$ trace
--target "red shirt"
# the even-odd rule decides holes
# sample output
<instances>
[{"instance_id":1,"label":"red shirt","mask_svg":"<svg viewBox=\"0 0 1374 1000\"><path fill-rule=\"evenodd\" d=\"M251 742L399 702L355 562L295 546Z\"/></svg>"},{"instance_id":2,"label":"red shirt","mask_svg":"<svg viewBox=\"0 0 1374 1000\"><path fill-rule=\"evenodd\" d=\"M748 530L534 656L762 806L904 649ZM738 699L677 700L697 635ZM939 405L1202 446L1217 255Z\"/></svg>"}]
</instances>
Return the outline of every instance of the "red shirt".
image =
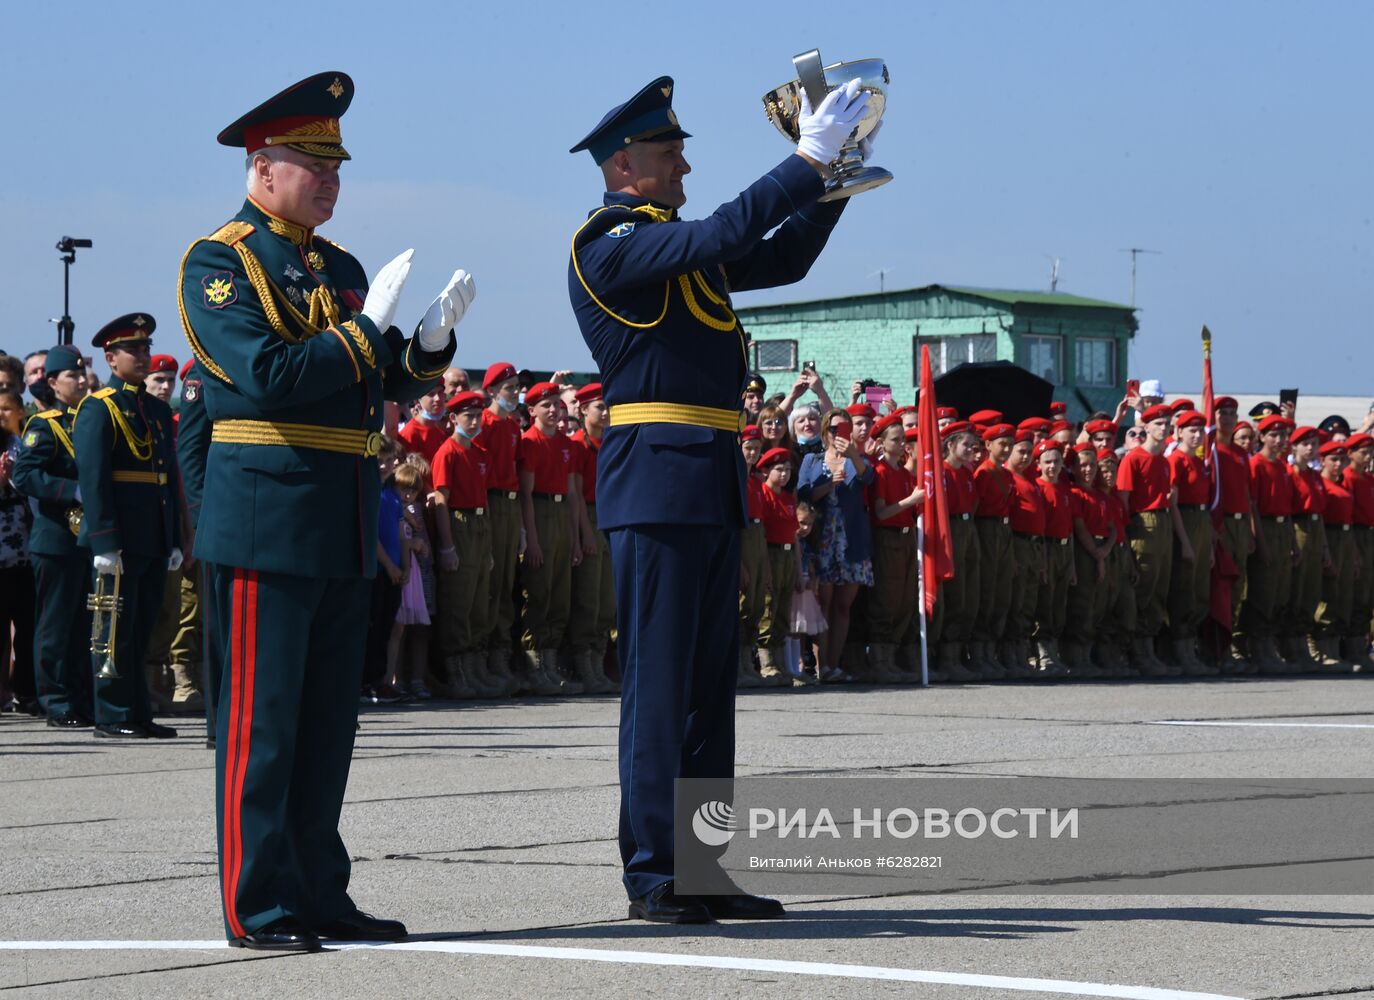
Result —
<instances>
[{"instance_id":1,"label":"red shirt","mask_svg":"<svg viewBox=\"0 0 1374 1000\"><path fill-rule=\"evenodd\" d=\"M875 476L868 489L870 510L875 525L883 527L914 527L916 507L900 511L885 519L879 520L876 513L879 503L886 505L895 504L909 496L916 486L915 477L904 467L893 468L886 460L877 460L873 465Z\"/></svg>"},{"instance_id":2,"label":"red shirt","mask_svg":"<svg viewBox=\"0 0 1374 1000\"><path fill-rule=\"evenodd\" d=\"M436 489L446 489L448 493L448 506L452 509L470 510L487 505L488 476L490 467L490 455L480 446L474 442L468 449L461 446L450 436L439 448L432 462L432 475Z\"/></svg>"},{"instance_id":3,"label":"red shirt","mask_svg":"<svg viewBox=\"0 0 1374 1000\"><path fill-rule=\"evenodd\" d=\"M1272 461L1257 453L1251 459L1251 491L1259 516L1291 516L1294 512L1294 496L1293 483L1284 459Z\"/></svg>"},{"instance_id":4,"label":"red shirt","mask_svg":"<svg viewBox=\"0 0 1374 1000\"><path fill-rule=\"evenodd\" d=\"M574 471L573 460L574 443L566 436L561 434L546 435L533 425L520 436L517 464L520 473L534 473L533 493L563 495L568 491L570 473Z\"/></svg>"},{"instance_id":5,"label":"red shirt","mask_svg":"<svg viewBox=\"0 0 1374 1000\"><path fill-rule=\"evenodd\" d=\"M1117 537L1116 544L1123 546L1130 544L1127 535L1129 523L1129 513L1119 494L1114 492L1107 497L1107 506L1109 514L1115 523L1117 531Z\"/></svg>"},{"instance_id":6,"label":"red shirt","mask_svg":"<svg viewBox=\"0 0 1374 1000\"><path fill-rule=\"evenodd\" d=\"M1344 472L1344 486L1352 494L1353 504L1353 524L1374 526L1374 475L1357 473L1351 466Z\"/></svg>"},{"instance_id":7,"label":"red shirt","mask_svg":"<svg viewBox=\"0 0 1374 1000\"><path fill-rule=\"evenodd\" d=\"M1293 483L1294 515L1324 514L1327 496L1322 485L1320 473L1309 468L1299 468L1295 465L1290 465L1289 470Z\"/></svg>"},{"instance_id":8,"label":"red shirt","mask_svg":"<svg viewBox=\"0 0 1374 1000\"><path fill-rule=\"evenodd\" d=\"M764 506L763 523L767 542L771 544L795 544L797 540L796 498L784 490L776 491L764 484L762 491Z\"/></svg>"},{"instance_id":9,"label":"red shirt","mask_svg":"<svg viewBox=\"0 0 1374 1000\"><path fill-rule=\"evenodd\" d=\"M1010 525L1013 531L1023 534L1034 535L1044 535L1046 526L1046 508L1044 496L1041 492L1035 479L1023 473L1012 475L1015 496L1010 511Z\"/></svg>"},{"instance_id":10,"label":"red shirt","mask_svg":"<svg viewBox=\"0 0 1374 1000\"><path fill-rule=\"evenodd\" d=\"M1011 510L1015 489L1012 480L1012 474L1005 468L988 459L983 462L974 473L974 483L977 494L977 511L979 517L1009 517Z\"/></svg>"},{"instance_id":11,"label":"red shirt","mask_svg":"<svg viewBox=\"0 0 1374 1000\"><path fill-rule=\"evenodd\" d=\"M488 476L489 490L513 491L518 490L517 463L516 459L520 435L520 426L517 420L495 415L487 408L482 414L480 430L474 441L488 451L490 464Z\"/></svg>"},{"instance_id":12,"label":"red shirt","mask_svg":"<svg viewBox=\"0 0 1374 1000\"><path fill-rule=\"evenodd\" d=\"M575 455L574 471L582 476L582 489L584 501L589 505L596 503L596 469L597 457L601 443L600 439L590 436L584 428L572 435L572 439L579 447Z\"/></svg>"},{"instance_id":13,"label":"red shirt","mask_svg":"<svg viewBox=\"0 0 1374 1000\"><path fill-rule=\"evenodd\" d=\"M973 480L973 470L967 467L954 468L945 463L944 468L946 498L949 515L973 514L977 504L977 495Z\"/></svg>"},{"instance_id":14,"label":"red shirt","mask_svg":"<svg viewBox=\"0 0 1374 1000\"><path fill-rule=\"evenodd\" d=\"M763 480L757 474L749 473L746 478L747 492L747 515L750 521L761 521L764 516Z\"/></svg>"},{"instance_id":15,"label":"red shirt","mask_svg":"<svg viewBox=\"0 0 1374 1000\"><path fill-rule=\"evenodd\" d=\"M1187 453L1181 448L1177 448L1168 457L1171 470L1172 485L1178 489L1178 504L1189 506L1210 505L1212 489L1210 476L1203 461L1194 455Z\"/></svg>"},{"instance_id":16,"label":"red shirt","mask_svg":"<svg viewBox=\"0 0 1374 1000\"><path fill-rule=\"evenodd\" d=\"M1171 467L1168 459L1161 455L1152 455L1143 446L1131 450L1121 459L1116 479L1116 487L1118 491L1130 493L1130 510L1132 514L1147 511L1168 510L1172 481Z\"/></svg>"},{"instance_id":17,"label":"red shirt","mask_svg":"<svg viewBox=\"0 0 1374 1000\"><path fill-rule=\"evenodd\" d=\"M1113 515L1108 506L1108 496L1095 489L1086 489L1075 486L1072 490L1072 513L1074 518L1082 520L1088 533L1097 538L1104 538L1108 535L1114 520Z\"/></svg>"},{"instance_id":18,"label":"red shirt","mask_svg":"<svg viewBox=\"0 0 1374 1000\"><path fill-rule=\"evenodd\" d=\"M1322 476L1321 485L1325 494L1324 522L1327 524L1340 525L1353 523L1353 495L1341 481L1333 482Z\"/></svg>"},{"instance_id":19,"label":"red shirt","mask_svg":"<svg viewBox=\"0 0 1374 1000\"><path fill-rule=\"evenodd\" d=\"M446 418L434 422L421 417L417 417L407 422L397 433L397 438L409 453L419 453L432 465L439 449L451 435L450 421Z\"/></svg>"},{"instance_id":20,"label":"red shirt","mask_svg":"<svg viewBox=\"0 0 1374 1000\"><path fill-rule=\"evenodd\" d=\"M1036 481L1045 499L1046 513L1045 535L1053 539L1061 539L1070 537L1072 533L1073 517L1072 488L1062 482L1051 483L1043 478Z\"/></svg>"},{"instance_id":21,"label":"red shirt","mask_svg":"<svg viewBox=\"0 0 1374 1000\"><path fill-rule=\"evenodd\" d=\"M1248 456L1242 451L1219 441L1216 443L1217 459L1217 470L1220 480L1220 501L1219 510L1223 515L1246 514L1250 513L1250 476Z\"/></svg>"}]
</instances>

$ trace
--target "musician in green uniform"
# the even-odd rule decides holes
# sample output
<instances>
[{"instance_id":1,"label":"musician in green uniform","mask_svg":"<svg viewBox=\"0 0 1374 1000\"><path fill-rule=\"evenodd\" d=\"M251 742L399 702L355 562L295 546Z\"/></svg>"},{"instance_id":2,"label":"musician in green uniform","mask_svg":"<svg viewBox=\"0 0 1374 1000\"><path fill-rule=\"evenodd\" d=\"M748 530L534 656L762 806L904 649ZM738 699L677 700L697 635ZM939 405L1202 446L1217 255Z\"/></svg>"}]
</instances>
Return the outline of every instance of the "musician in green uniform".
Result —
<instances>
[{"instance_id":1,"label":"musician in green uniform","mask_svg":"<svg viewBox=\"0 0 1374 1000\"><path fill-rule=\"evenodd\" d=\"M123 738L172 738L176 730L154 723L144 669L147 643L160 612L167 572L181 567L181 502L170 406L144 391L155 321L148 313L131 313L106 324L93 339L93 346L103 349L112 374L108 385L85 397L78 406L72 432L83 513L78 543L91 551L95 576L112 593L117 580L120 606L108 626L114 631L113 668L106 667L106 656L93 652L95 736Z\"/></svg>"}]
</instances>

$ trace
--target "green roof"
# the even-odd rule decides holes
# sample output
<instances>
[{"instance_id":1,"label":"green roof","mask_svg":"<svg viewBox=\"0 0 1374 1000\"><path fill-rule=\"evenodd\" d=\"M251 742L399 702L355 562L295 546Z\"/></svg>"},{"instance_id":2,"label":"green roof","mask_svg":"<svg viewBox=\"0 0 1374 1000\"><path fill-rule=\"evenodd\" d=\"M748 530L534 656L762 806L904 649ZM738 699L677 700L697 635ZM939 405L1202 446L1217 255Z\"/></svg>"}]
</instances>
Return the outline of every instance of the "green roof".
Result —
<instances>
[{"instance_id":1,"label":"green roof","mask_svg":"<svg viewBox=\"0 0 1374 1000\"><path fill-rule=\"evenodd\" d=\"M929 291L938 289L1013 304L1033 304L1121 309L1133 311L1134 307L1108 301L1061 293L1056 293L981 288L968 286L931 285L914 291Z\"/></svg>"}]
</instances>

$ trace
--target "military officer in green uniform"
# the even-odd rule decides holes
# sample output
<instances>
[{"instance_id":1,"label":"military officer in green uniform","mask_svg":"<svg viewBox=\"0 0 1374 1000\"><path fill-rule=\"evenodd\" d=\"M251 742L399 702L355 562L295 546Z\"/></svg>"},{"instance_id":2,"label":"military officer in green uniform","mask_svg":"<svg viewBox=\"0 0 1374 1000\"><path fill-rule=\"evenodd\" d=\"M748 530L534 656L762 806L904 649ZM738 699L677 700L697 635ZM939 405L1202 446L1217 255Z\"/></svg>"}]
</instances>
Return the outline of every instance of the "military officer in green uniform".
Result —
<instances>
[{"instance_id":1,"label":"military officer in green uniform","mask_svg":"<svg viewBox=\"0 0 1374 1000\"><path fill-rule=\"evenodd\" d=\"M90 727L94 716L88 641L90 626L85 604L91 578L91 552L76 545L81 507L75 452L71 434L75 410L86 393L85 363L76 348L62 344L47 351L46 381L54 397L54 407L39 412L28 421L12 475L14 487L29 497L35 514L28 544L34 566L37 605L36 656L37 694L49 726L61 728Z\"/></svg>"},{"instance_id":2,"label":"military officer in green uniform","mask_svg":"<svg viewBox=\"0 0 1374 1000\"><path fill-rule=\"evenodd\" d=\"M439 382L454 353L453 329L476 292L470 275L457 270L409 338L391 324L410 265L411 250L384 266L370 285L358 260L314 231L333 216L345 151L338 125L355 92L347 74L329 71L299 82L243 116L219 133L220 144L247 149L249 197L232 221L193 243L182 260L179 295L183 328L203 373L203 402L212 426L193 554L210 565L205 598L223 671L218 700L216 766L221 900L227 937L234 946L271 950L318 951L321 939L394 940L406 934L403 924L363 914L348 893L350 858L338 830L353 745L372 577L375 573L380 485L377 459L386 402L417 399Z\"/></svg>"},{"instance_id":3,"label":"military officer in green uniform","mask_svg":"<svg viewBox=\"0 0 1374 1000\"><path fill-rule=\"evenodd\" d=\"M176 731L153 722L144 666L147 644L161 609L167 573L182 564L180 495L170 406L144 391L155 319L142 312L125 315L105 325L92 340L93 346L103 349L112 374L108 385L83 398L77 408L72 434L83 512L77 543L91 551L96 579L108 576L107 588L118 579L121 608L114 615L113 672L102 670L106 656L93 653L95 736L129 738L172 738Z\"/></svg>"},{"instance_id":4,"label":"military officer in green uniform","mask_svg":"<svg viewBox=\"0 0 1374 1000\"><path fill-rule=\"evenodd\" d=\"M187 524L193 541L198 522L203 495L205 467L210 444L211 424L205 409L203 397L204 372L193 357L181 370L182 385L177 423L177 455ZM190 568L193 584L189 595L183 583L182 630L198 638L188 637L186 641L200 644L199 658L202 664L204 705L207 724L207 747L214 747L217 695L222 672L221 662L216 656L219 647L205 634L208 625L201 596L205 593L206 577L204 560L195 558ZM199 628L192 629L187 621L188 614L194 614L199 621ZM189 596L195 609L187 608ZM184 641L180 632L176 641Z\"/></svg>"}]
</instances>

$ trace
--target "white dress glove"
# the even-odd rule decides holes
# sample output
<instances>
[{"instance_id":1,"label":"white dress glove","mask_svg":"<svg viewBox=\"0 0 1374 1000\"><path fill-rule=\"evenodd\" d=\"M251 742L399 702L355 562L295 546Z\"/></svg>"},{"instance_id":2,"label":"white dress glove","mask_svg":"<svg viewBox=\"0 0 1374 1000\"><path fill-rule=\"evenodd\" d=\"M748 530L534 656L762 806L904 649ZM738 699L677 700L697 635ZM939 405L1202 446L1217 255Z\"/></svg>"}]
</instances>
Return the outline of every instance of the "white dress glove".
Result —
<instances>
[{"instance_id":1,"label":"white dress glove","mask_svg":"<svg viewBox=\"0 0 1374 1000\"><path fill-rule=\"evenodd\" d=\"M873 128L869 135L859 141L858 146L863 162L867 162L871 156L875 141L882 127L882 120Z\"/></svg>"},{"instance_id":2,"label":"white dress glove","mask_svg":"<svg viewBox=\"0 0 1374 1000\"><path fill-rule=\"evenodd\" d=\"M383 334L392 324L402 291L409 272L414 250L408 249L384 266L377 274L370 286L362 311L374 324Z\"/></svg>"},{"instance_id":3,"label":"white dress glove","mask_svg":"<svg viewBox=\"0 0 1374 1000\"><path fill-rule=\"evenodd\" d=\"M175 546L171 551L168 561L168 571L174 572L180 569L184 561L183 551Z\"/></svg>"},{"instance_id":4,"label":"white dress glove","mask_svg":"<svg viewBox=\"0 0 1374 1000\"><path fill-rule=\"evenodd\" d=\"M798 151L823 164L828 164L833 160L858 123L868 101L868 94L860 89L861 81L857 78L845 85L834 88L813 113L808 96L803 89L799 127L800 133Z\"/></svg>"},{"instance_id":5,"label":"white dress glove","mask_svg":"<svg viewBox=\"0 0 1374 1000\"><path fill-rule=\"evenodd\" d=\"M449 283L432 303L423 318L419 333L420 348L428 352L436 352L446 348L451 331L464 316L467 308L475 298L475 282L469 273L461 268L455 271Z\"/></svg>"},{"instance_id":6,"label":"white dress glove","mask_svg":"<svg viewBox=\"0 0 1374 1000\"><path fill-rule=\"evenodd\" d=\"M121 550L115 550L109 553L93 555L93 564L97 573L103 575L112 575L118 570L122 571Z\"/></svg>"}]
</instances>

